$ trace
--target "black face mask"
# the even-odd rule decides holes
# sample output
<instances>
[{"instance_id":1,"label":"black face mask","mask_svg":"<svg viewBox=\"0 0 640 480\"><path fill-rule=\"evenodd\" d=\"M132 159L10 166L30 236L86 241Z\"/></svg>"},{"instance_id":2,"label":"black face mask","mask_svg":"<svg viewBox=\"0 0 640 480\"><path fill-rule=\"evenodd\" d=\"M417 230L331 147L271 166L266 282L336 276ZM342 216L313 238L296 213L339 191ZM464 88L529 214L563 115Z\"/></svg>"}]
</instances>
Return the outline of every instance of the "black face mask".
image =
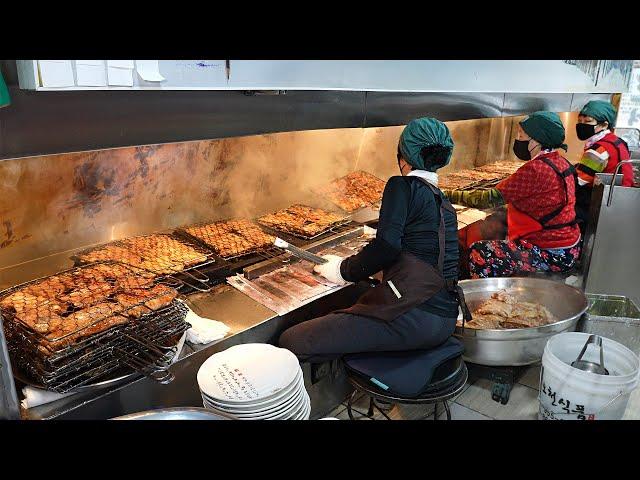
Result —
<instances>
[{"instance_id":1,"label":"black face mask","mask_svg":"<svg viewBox=\"0 0 640 480\"><path fill-rule=\"evenodd\" d=\"M596 125L594 125L583 123L576 123L576 133L578 138L583 141L586 140L595 135L595 129Z\"/></svg>"},{"instance_id":2,"label":"black face mask","mask_svg":"<svg viewBox=\"0 0 640 480\"><path fill-rule=\"evenodd\" d=\"M531 154L528 148L529 144L529 140L518 140L514 140L513 150L516 156L517 157L522 160L531 160Z\"/></svg>"}]
</instances>

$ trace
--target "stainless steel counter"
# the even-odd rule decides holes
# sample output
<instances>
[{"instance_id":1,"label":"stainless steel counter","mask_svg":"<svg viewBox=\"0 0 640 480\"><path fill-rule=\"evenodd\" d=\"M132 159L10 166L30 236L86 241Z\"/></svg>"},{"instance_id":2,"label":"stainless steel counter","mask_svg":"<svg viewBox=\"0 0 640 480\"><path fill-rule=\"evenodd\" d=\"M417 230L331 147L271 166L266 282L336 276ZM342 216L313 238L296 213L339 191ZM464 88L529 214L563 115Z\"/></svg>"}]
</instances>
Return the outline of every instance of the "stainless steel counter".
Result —
<instances>
[{"instance_id":1,"label":"stainless steel counter","mask_svg":"<svg viewBox=\"0 0 640 480\"><path fill-rule=\"evenodd\" d=\"M626 296L636 303L640 303L640 284L637 279L640 268L640 258L637 245L640 232L639 212L640 202L640 188L626 187L620 186L622 175L618 175L614 186L612 186L613 174L597 174L594 184L588 225L585 235L583 258L585 277L584 291L590 293ZM613 194L609 202L612 187Z\"/></svg>"}]
</instances>

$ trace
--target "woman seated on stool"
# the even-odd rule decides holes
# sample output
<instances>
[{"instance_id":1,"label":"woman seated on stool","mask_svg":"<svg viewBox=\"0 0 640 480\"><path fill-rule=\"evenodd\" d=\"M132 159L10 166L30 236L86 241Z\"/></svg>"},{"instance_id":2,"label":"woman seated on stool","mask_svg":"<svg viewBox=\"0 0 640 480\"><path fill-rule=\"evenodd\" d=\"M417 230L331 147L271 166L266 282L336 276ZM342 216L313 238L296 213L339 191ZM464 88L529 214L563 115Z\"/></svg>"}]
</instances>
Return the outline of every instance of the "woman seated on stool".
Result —
<instances>
[{"instance_id":1,"label":"woman seated on stool","mask_svg":"<svg viewBox=\"0 0 640 480\"><path fill-rule=\"evenodd\" d=\"M564 126L557 114L550 112L536 112L519 123L517 136L513 148L515 156L527 162L512 175L488 191L444 191L452 202L476 208L488 208L507 204L507 240L484 240L473 243L470 248L469 267L471 278L515 276L538 271L565 272L572 269L580 253L580 231L576 221L576 177L575 168L555 150L561 147L566 151Z\"/></svg>"},{"instance_id":2,"label":"woman seated on stool","mask_svg":"<svg viewBox=\"0 0 640 480\"><path fill-rule=\"evenodd\" d=\"M399 142L397 160L401 175L390 177L383 194L376 238L358 253L345 259L331 255L324 256L329 262L315 267L316 272L337 284L362 281L383 269L383 279L380 284L364 293L352 307L301 323L286 330L280 337L280 345L294 352L300 359L313 362L331 361L346 354L383 351L403 351L436 347L444 342L453 334L458 314L457 279L458 271L457 219L453 207L438 188L436 170L450 162L454 143L445 124L433 118L420 118L409 123L403 131Z\"/></svg>"},{"instance_id":3,"label":"woman seated on stool","mask_svg":"<svg viewBox=\"0 0 640 480\"><path fill-rule=\"evenodd\" d=\"M587 103L580 112L576 126L577 137L582 141L586 141L583 155L576 168L578 177L578 185L576 195L576 213L582 235L585 234L590 208L593 184L596 173L614 173L621 161L629 160L630 155L627 143L612 132L617 112L611 103L599 100L594 100ZM619 171L623 176L622 185L629 187L634 186L634 176L631 164L624 164Z\"/></svg>"}]
</instances>

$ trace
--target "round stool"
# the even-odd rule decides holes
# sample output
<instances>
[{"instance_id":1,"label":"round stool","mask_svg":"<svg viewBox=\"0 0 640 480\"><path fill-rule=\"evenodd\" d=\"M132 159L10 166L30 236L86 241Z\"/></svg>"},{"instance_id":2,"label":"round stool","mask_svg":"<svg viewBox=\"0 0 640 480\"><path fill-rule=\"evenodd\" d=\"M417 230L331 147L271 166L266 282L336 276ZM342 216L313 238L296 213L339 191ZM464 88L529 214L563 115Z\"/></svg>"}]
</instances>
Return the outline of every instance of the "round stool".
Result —
<instances>
[{"instance_id":1,"label":"round stool","mask_svg":"<svg viewBox=\"0 0 640 480\"><path fill-rule=\"evenodd\" d=\"M391 420L387 413L376 404L375 400L396 404L418 405L434 404L434 421L438 416L438 403L442 404L446 412L447 420L451 420L451 413L447 401L460 394L463 390L468 379L468 371L461 354L447 359L436 365L427 363L425 368L430 382L421 391L420 395L401 395L390 392L391 388L375 379L385 377L383 370L385 365L384 360L389 354L398 357L399 353L387 354L382 353L373 357L369 356L367 360L383 360L383 363L377 362L371 362L377 369L380 374L371 374L371 370L367 371L366 375L350 366L349 357L345 357L345 363L348 379L355 389L349 398L347 405L347 411L350 419L354 421L353 410L353 402L358 394L364 394L370 398L369 407L366 416L373 419L374 409L378 410L386 419ZM409 359L425 354L423 352L405 352L400 354ZM397 362L393 367L393 375L402 374L402 363L399 368ZM413 368L412 372L405 372L410 376L414 376L416 365L415 360L412 366L406 368Z\"/></svg>"}]
</instances>

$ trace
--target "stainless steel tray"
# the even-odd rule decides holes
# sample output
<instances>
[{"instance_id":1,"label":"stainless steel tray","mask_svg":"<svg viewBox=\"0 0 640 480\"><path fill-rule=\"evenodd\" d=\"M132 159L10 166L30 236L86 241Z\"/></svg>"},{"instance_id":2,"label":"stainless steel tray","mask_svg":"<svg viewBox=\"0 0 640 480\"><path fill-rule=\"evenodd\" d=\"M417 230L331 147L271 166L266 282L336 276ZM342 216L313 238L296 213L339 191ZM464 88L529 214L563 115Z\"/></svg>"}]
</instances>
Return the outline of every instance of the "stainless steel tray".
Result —
<instances>
[{"instance_id":1,"label":"stainless steel tray","mask_svg":"<svg viewBox=\"0 0 640 480\"><path fill-rule=\"evenodd\" d=\"M640 355L640 309L629 297L586 293L590 305L586 314L578 323L577 330L582 332L596 334L610 339L622 344L633 351L636 355Z\"/></svg>"},{"instance_id":2,"label":"stainless steel tray","mask_svg":"<svg viewBox=\"0 0 640 480\"><path fill-rule=\"evenodd\" d=\"M143 376L142 374L134 371L134 372L119 375L115 378L107 379L94 383L79 386L66 393L77 393L109 387L113 386L121 382ZM49 390L46 386L37 383L27 378L16 368L14 368L14 377L25 385L44 390Z\"/></svg>"},{"instance_id":3,"label":"stainless steel tray","mask_svg":"<svg viewBox=\"0 0 640 480\"><path fill-rule=\"evenodd\" d=\"M464 360L474 363L491 366L515 366L532 364L540 361L547 341L550 337L562 332L575 330L578 321L588 308L588 299L582 291L563 283L545 279L516 277L466 280L459 283L464 292L468 306L472 312L483 301L489 298L495 292L507 289L522 301L539 303L547 307L552 314L561 320L552 324L533 328L509 329L477 329L465 328L464 333L460 327L456 328L456 336L465 344Z\"/></svg>"}]
</instances>

